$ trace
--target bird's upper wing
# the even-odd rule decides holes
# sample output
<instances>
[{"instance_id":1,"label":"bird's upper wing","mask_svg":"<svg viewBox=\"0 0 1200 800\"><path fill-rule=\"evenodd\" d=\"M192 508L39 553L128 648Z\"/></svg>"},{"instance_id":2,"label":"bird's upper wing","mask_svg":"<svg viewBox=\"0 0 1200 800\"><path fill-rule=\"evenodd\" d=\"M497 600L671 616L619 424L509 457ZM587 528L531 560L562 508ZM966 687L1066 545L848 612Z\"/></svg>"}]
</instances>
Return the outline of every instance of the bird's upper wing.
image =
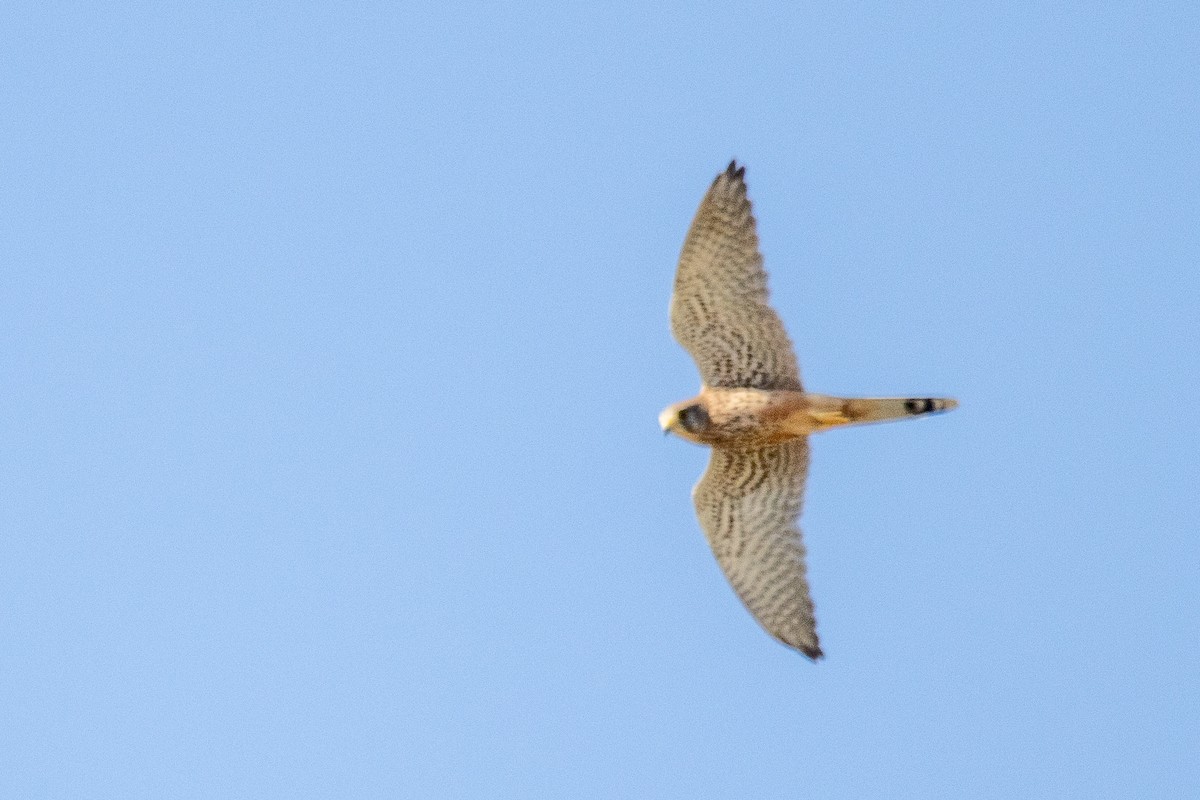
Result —
<instances>
[{"instance_id":1,"label":"bird's upper wing","mask_svg":"<svg viewBox=\"0 0 1200 800\"><path fill-rule=\"evenodd\" d=\"M780 319L769 304L767 280L758 246L756 227L744 180L744 169L731 162L727 170L716 178L702 202L683 245L676 276L671 306L671 321L674 337L693 355L705 384L716 387L747 387L765 389L801 389L799 370L793 348Z\"/></svg>"},{"instance_id":2,"label":"bird's upper wing","mask_svg":"<svg viewBox=\"0 0 1200 800\"><path fill-rule=\"evenodd\" d=\"M692 493L700 523L721 567L743 603L768 633L814 660L822 656L816 631L814 611L806 578L805 551L797 521L800 514L809 458L808 440L798 439L779 445L751 449L713 448L709 467Z\"/></svg>"}]
</instances>

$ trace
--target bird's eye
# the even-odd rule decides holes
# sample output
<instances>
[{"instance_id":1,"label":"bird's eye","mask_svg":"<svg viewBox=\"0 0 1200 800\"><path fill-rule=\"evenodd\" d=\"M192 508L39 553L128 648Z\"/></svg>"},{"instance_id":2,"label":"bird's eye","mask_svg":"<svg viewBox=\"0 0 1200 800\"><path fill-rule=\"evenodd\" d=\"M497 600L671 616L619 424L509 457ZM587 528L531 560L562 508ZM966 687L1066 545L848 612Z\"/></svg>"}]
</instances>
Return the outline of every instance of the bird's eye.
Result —
<instances>
[{"instance_id":1,"label":"bird's eye","mask_svg":"<svg viewBox=\"0 0 1200 800\"><path fill-rule=\"evenodd\" d=\"M679 416L680 423L688 432L697 433L709 426L710 420L709 416L703 407L699 405L693 405L685 408L680 411Z\"/></svg>"}]
</instances>

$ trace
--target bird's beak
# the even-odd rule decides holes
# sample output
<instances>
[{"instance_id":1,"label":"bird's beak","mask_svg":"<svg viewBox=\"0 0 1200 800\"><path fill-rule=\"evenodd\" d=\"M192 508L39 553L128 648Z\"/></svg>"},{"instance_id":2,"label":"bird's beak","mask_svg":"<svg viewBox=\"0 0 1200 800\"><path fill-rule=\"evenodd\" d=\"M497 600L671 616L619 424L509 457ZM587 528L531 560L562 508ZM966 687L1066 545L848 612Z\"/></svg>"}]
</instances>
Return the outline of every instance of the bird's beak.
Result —
<instances>
[{"instance_id":1,"label":"bird's beak","mask_svg":"<svg viewBox=\"0 0 1200 800\"><path fill-rule=\"evenodd\" d=\"M663 432L664 436L670 434L677 420L676 416L672 409L665 409L659 416L659 420L660 426Z\"/></svg>"}]
</instances>

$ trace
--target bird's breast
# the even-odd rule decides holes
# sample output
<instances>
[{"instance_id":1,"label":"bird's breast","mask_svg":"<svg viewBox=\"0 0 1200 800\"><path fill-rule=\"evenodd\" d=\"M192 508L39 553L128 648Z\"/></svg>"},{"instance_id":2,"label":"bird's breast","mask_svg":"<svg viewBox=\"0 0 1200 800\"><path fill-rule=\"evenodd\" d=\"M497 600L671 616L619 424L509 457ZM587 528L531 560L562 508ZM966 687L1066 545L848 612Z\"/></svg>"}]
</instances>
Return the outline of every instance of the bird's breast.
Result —
<instances>
[{"instance_id":1,"label":"bird's breast","mask_svg":"<svg viewBox=\"0 0 1200 800\"><path fill-rule=\"evenodd\" d=\"M807 435L812 429L805 393L787 390L764 390L745 388L710 388L703 390L702 395L711 423L704 437L709 444L720 446L758 446L778 443Z\"/></svg>"}]
</instances>

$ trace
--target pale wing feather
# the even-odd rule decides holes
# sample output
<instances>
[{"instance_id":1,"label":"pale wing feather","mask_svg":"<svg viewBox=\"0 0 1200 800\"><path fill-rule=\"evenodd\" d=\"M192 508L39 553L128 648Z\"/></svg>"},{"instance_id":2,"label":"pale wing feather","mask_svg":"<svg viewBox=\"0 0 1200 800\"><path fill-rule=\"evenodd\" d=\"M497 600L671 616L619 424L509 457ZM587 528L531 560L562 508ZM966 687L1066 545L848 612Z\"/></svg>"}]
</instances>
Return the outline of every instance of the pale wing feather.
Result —
<instances>
[{"instance_id":1,"label":"pale wing feather","mask_svg":"<svg viewBox=\"0 0 1200 800\"><path fill-rule=\"evenodd\" d=\"M727 170L716 178L702 202L683 245L676 275L671 307L671 321L674 337L693 355L705 384L716 387L741 387L801 390L797 359L782 322L769 304L767 278L758 248L756 226L743 177L745 171L732 162Z\"/></svg>"},{"instance_id":2,"label":"pale wing feather","mask_svg":"<svg viewBox=\"0 0 1200 800\"><path fill-rule=\"evenodd\" d=\"M805 550L797 523L801 509L809 459L808 440L801 439L774 446L752 449L713 448L709 467L693 491L693 500L702 527L718 561L740 599L765 630L780 641L815 660L822 656L816 631L814 609L806 577Z\"/></svg>"}]
</instances>

